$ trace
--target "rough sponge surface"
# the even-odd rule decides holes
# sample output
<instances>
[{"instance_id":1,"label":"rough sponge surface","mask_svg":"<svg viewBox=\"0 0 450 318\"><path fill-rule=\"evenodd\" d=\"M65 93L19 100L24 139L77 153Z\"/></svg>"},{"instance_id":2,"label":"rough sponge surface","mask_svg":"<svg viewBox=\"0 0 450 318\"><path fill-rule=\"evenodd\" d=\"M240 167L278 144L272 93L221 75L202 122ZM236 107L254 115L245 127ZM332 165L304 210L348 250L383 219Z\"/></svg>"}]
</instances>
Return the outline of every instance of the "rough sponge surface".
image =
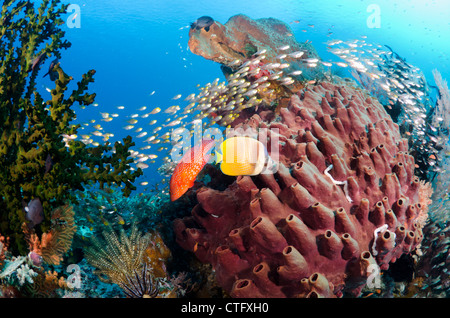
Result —
<instances>
[{"instance_id":1,"label":"rough sponge surface","mask_svg":"<svg viewBox=\"0 0 450 318\"><path fill-rule=\"evenodd\" d=\"M260 111L233 128L269 128L265 132L269 141L276 136L274 128L278 128L280 166L276 173L254 177L241 176L223 192L204 187L197 191L198 204L192 211L192 216L176 220L174 226L178 243L184 248L194 252L199 260L214 266L218 283L233 297L339 297L346 293L358 296L373 271L386 268L403 254L411 252L421 241L426 209L420 198L421 183L414 175L414 158L408 154L407 140L401 138L398 128L378 101L368 96L365 92L346 83L342 85L324 82L314 86L309 86L291 96L289 104L277 114L271 111Z\"/></svg>"}]
</instances>

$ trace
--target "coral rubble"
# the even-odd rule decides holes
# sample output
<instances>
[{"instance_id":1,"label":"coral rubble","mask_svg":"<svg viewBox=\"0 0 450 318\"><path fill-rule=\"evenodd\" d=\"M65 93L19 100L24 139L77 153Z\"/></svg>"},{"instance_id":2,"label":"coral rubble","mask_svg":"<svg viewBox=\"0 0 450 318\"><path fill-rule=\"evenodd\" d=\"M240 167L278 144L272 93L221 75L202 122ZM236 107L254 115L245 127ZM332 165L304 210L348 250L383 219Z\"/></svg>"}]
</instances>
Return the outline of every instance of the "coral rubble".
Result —
<instances>
[{"instance_id":1,"label":"coral rubble","mask_svg":"<svg viewBox=\"0 0 450 318\"><path fill-rule=\"evenodd\" d=\"M407 140L401 138L398 128L379 102L360 89L328 82L323 82L315 86L309 86L291 96L288 107L282 108L277 118L271 110L258 113L233 128L268 128L266 137L270 140L276 134L280 142L279 153L280 166L277 174L254 177L241 176L223 192L204 187L197 191L198 204L192 211L192 216L176 220L174 226L178 243L184 248L194 252L200 261L213 264L219 284L234 297L323 297L340 296L344 293L358 295L372 272L374 264L385 270L403 254L413 251L423 238L422 230L427 215L427 191L418 191L424 186L414 174L414 158L408 154Z\"/></svg>"}]
</instances>

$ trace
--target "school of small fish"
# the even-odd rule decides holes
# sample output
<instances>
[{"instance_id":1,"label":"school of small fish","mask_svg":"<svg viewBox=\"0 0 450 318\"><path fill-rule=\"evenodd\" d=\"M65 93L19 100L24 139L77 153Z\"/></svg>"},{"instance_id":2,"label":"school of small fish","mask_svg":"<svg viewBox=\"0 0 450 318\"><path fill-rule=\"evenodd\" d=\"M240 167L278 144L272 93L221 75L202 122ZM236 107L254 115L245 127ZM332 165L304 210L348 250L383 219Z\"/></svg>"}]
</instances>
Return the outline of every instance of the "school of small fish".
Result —
<instances>
[{"instance_id":1,"label":"school of small fish","mask_svg":"<svg viewBox=\"0 0 450 318\"><path fill-rule=\"evenodd\" d=\"M267 96L271 97L277 85L290 86L297 80L304 80L301 69L290 69L290 65L285 58L295 59L301 64L309 68L314 68L320 63L326 67L330 67L334 64L340 67L350 67L362 72L367 71L362 62L353 57L354 43L349 43L351 49L333 49L332 52L345 59L346 63L341 62L323 61L318 58L305 57L305 51L295 51L288 45L284 45L277 48L278 54L274 61L266 63L266 50L262 49L255 53L250 59L233 61L229 66L235 71L224 82L217 78L213 81L202 86L198 84L199 92L190 94L183 98L183 94L174 94L171 100L180 103L175 105L156 107L140 106L135 113L122 115L121 112L127 108L123 105L116 106L117 112L113 113L99 111L100 118L83 123L79 131L80 135L63 135L67 147L71 140L77 139L87 145L100 146L100 138L104 143L116 135L114 133L106 132L100 121L106 122L119 121L122 128L130 133L135 140L142 141L145 145L136 150L131 150L130 156L134 161L135 165L133 169L146 169L156 162L158 157L162 160L162 164L166 169L173 170L174 166L169 155L170 148L176 148L178 132L190 124L204 130L211 127L227 127L238 118L242 110L253 107L257 108L263 101L262 97ZM329 45L343 44L343 41L333 41ZM165 178L161 181L165 184L169 180ZM148 181L143 181L140 185L147 185ZM372 63L369 57L366 64ZM154 95L156 91L151 91L150 96ZM101 108L97 103L92 106ZM156 144L162 144L155 150ZM196 132L191 131L191 137ZM380 56L383 52L377 52ZM168 193L167 188L163 192Z\"/></svg>"},{"instance_id":2,"label":"school of small fish","mask_svg":"<svg viewBox=\"0 0 450 318\"><path fill-rule=\"evenodd\" d=\"M306 51L293 51L289 45L284 45L277 48L277 55L274 62L265 63L266 50L262 49L246 60L236 60L228 65L234 71L224 82L217 78L213 81L202 86L197 84L199 92L190 94L183 98L183 94L175 93L170 100L174 105L136 107L133 114L121 114L129 106L120 105L116 106L117 112L112 113L99 111L99 117L81 124L78 135L62 135L67 148L72 140L78 140L87 145L100 146L100 140L106 142L115 137L114 133L107 132L100 122L121 122L115 126L120 127L131 134L134 140L145 144L137 150L131 149L130 156L134 162L133 169L147 169L159 159L157 170L163 178L161 182L153 185L161 195L171 195L172 200L177 199L192 186L196 177L191 168L181 169L180 180L189 175L189 185L177 193L170 193L167 184L176 169L177 163L172 161L169 152L180 150L179 139L185 129L191 125L190 137L202 133L205 129L215 127L222 131L238 118L243 109L256 108L263 102L263 96L272 96L277 85L289 86L300 80L304 80L302 70L290 68L287 58L296 59L308 68L313 68L320 64L330 69L334 66L349 70L356 80L378 98L384 105L401 109L399 120L410 124L411 130L404 133L415 140L426 140L424 136L436 139L434 145L442 143L438 136L430 136L426 115L430 108L430 104L427 83L420 69L408 63L394 52L390 47L366 42L365 35L359 39L347 41L333 40L327 43L329 51L343 61L324 61L319 58L304 58ZM419 288L427 292L443 290L448 293L450 289L449 281L450 247L450 229L447 216L439 224L433 225L428 232L434 237L423 244L422 251L433 250L433 259L430 273L425 273L426 278ZM222 171L230 175L253 175L259 173L254 164L229 168L226 161L222 159L221 166ZM436 149L424 142L418 146L420 150L430 154L428 164L434 166L436 159ZM149 186L149 181L141 181L140 186ZM118 223L124 222L122 217L118 213ZM189 153L190 147L184 147L184 152ZM148 95L152 96L157 92L154 90ZM102 108L98 103L91 106ZM37 57L35 63L40 63ZM291 23L300 23L296 20Z\"/></svg>"},{"instance_id":3,"label":"school of small fish","mask_svg":"<svg viewBox=\"0 0 450 318\"><path fill-rule=\"evenodd\" d=\"M437 160L439 150L446 141L438 132L439 127L430 123L427 115L433 107L430 99L429 87L422 72L419 68L408 63L388 46L384 46L366 42L363 38L347 41L335 40L327 42L329 51L345 61L337 62L338 66L349 68L354 78L386 107L395 121L403 123L404 137L409 139L415 144L411 147L417 152L428 155L422 158L416 156L416 168L432 166L435 171L439 171Z\"/></svg>"}]
</instances>

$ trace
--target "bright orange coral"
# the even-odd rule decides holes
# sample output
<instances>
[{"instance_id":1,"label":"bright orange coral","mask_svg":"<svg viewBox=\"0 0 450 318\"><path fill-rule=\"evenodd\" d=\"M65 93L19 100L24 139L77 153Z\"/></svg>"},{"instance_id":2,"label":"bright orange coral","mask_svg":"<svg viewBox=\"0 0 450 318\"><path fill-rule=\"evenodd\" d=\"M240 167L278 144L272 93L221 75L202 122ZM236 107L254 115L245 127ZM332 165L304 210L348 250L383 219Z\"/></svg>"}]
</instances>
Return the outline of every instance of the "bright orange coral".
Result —
<instances>
[{"instance_id":1,"label":"bright orange coral","mask_svg":"<svg viewBox=\"0 0 450 318\"><path fill-rule=\"evenodd\" d=\"M24 231L25 237L29 245L29 249L30 253L34 253L42 257L43 261L52 265L59 265L62 260L64 254L68 251L71 246L73 237L76 231L76 228L74 220L74 213L71 206L63 206L56 209L52 212L52 226L49 232L43 233L40 239L33 230L29 230L25 223L22 226L22 230Z\"/></svg>"},{"instance_id":2,"label":"bright orange coral","mask_svg":"<svg viewBox=\"0 0 450 318\"><path fill-rule=\"evenodd\" d=\"M156 278L164 278L168 277L165 264L167 263L167 261L171 256L171 252L164 243L159 233L155 232L150 234L151 236L151 240L149 245L144 253L144 259L148 265L152 268L153 276Z\"/></svg>"},{"instance_id":3,"label":"bright orange coral","mask_svg":"<svg viewBox=\"0 0 450 318\"><path fill-rule=\"evenodd\" d=\"M0 235L0 266L2 265L4 260L6 256L5 255L7 251L7 249L9 242L9 238L5 238L5 237Z\"/></svg>"}]
</instances>

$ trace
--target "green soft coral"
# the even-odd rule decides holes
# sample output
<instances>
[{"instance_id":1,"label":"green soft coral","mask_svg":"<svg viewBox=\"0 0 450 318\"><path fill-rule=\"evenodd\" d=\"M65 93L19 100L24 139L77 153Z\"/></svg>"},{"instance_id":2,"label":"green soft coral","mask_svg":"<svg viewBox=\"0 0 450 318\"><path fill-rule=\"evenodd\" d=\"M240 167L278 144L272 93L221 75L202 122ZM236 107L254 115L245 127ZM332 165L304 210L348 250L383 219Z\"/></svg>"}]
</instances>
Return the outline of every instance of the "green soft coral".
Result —
<instances>
[{"instance_id":1,"label":"green soft coral","mask_svg":"<svg viewBox=\"0 0 450 318\"><path fill-rule=\"evenodd\" d=\"M94 70L87 72L77 84L77 88L69 96L67 92L73 78L65 74L59 63L52 69L59 74L51 93L51 100L46 100L35 90L40 66L51 55L61 59L60 50L69 48L71 44L63 39L65 32L58 27L64 23L60 16L66 11L67 5L60 5L59 0L43 0L37 9L30 1L4 1L1 9L0 42L0 53L2 57L0 68L0 156L0 233L11 237L19 248L23 251L23 236L20 225L25 221L22 204L38 196L43 204L45 219L41 229L45 231L49 225L52 210L68 202L77 203L72 190L83 190L86 185L97 183L102 187L115 185L122 186L122 193L127 197L134 188L133 181L142 174L141 168L131 172L130 166L131 160L129 150L134 144L129 136L121 142L115 142L114 147L107 142L96 147L90 146L76 140L70 140L67 148L63 139L63 135L75 135L80 126L71 123L76 117L73 106L78 105L88 106L94 102L95 95L87 92L89 83L93 82ZM46 171L46 160L49 155L53 164L51 171ZM33 68L33 60L40 56L42 61Z\"/></svg>"}]
</instances>

